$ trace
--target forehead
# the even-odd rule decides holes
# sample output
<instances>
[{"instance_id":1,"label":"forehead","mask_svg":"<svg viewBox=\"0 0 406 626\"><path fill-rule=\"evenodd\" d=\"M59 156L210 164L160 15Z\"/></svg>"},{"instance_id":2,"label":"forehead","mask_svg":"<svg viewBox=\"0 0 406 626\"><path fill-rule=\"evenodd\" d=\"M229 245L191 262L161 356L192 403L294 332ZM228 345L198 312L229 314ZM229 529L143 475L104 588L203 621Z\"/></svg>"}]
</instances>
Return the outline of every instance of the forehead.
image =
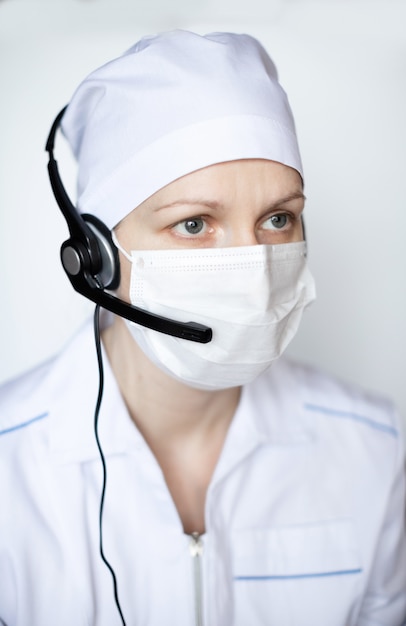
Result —
<instances>
[{"instance_id":1,"label":"forehead","mask_svg":"<svg viewBox=\"0 0 406 626\"><path fill-rule=\"evenodd\" d=\"M215 164L201 169L186 175L170 183L152 195L138 207L134 210L157 210L162 206L185 202L205 201L213 203L227 203L248 195L271 202L275 202L283 196L297 192L300 196L303 188L301 176L295 169L274 161L259 159L246 159Z\"/></svg>"}]
</instances>

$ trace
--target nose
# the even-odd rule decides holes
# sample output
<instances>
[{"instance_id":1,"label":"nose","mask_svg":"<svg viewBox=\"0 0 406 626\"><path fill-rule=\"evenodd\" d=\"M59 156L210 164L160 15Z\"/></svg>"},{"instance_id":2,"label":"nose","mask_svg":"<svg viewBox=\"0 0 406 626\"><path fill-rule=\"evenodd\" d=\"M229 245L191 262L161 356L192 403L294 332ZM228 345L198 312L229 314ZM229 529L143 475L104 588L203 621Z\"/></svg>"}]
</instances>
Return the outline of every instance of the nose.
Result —
<instances>
[{"instance_id":1,"label":"nose","mask_svg":"<svg viewBox=\"0 0 406 626\"><path fill-rule=\"evenodd\" d=\"M260 242L256 230L247 226L240 226L240 227L231 231L228 238L226 243L227 247L250 246L259 244Z\"/></svg>"}]
</instances>

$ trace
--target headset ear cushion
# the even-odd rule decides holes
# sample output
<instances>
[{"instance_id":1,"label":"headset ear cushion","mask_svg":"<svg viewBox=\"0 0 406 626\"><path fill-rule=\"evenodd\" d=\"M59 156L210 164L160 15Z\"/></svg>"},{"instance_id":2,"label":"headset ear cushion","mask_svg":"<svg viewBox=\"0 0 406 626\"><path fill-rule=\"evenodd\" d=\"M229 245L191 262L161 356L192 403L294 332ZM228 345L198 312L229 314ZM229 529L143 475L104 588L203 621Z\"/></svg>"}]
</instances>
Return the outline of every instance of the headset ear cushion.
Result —
<instances>
[{"instance_id":1,"label":"headset ear cushion","mask_svg":"<svg viewBox=\"0 0 406 626\"><path fill-rule=\"evenodd\" d=\"M82 214L83 220L88 224L96 239L102 262L101 269L98 274L98 278L104 288L113 290L119 286L120 280L120 268L118 251L112 239L110 229L100 220L96 216L89 214Z\"/></svg>"}]
</instances>

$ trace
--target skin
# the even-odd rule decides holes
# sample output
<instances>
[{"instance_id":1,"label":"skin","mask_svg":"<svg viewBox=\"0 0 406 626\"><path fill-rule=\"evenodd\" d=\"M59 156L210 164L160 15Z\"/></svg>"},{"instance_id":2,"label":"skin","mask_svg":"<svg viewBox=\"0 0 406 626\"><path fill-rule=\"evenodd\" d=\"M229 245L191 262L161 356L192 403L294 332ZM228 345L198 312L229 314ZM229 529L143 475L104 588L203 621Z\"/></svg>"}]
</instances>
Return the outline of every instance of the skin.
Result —
<instances>
[{"instance_id":1,"label":"skin","mask_svg":"<svg viewBox=\"0 0 406 626\"><path fill-rule=\"evenodd\" d=\"M301 217L304 206L301 176L295 170L279 163L256 159L250 159L216 164L187 175L171 183L154 194L123 219L115 230L119 242L125 250L219 247L286 243L303 240ZM103 340L113 371L130 414L156 458L162 470L185 532L205 532L204 507L207 490L240 396L240 388L211 391L193 389L168 376L148 360L131 337L125 323L120 317L116 317L112 325L103 332ZM129 302L131 263L120 252L121 282L117 296Z\"/></svg>"}]
</instances>

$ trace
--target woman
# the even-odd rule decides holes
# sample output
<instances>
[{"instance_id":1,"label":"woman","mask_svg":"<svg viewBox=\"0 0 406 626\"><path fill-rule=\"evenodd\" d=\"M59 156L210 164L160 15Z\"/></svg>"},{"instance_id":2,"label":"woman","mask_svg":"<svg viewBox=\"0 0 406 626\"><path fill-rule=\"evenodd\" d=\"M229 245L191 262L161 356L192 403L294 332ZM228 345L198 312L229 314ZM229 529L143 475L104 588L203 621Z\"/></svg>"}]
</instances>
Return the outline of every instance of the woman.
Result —
<instances>
[{"instance_id":1,"label":"woman","mask_svg":"<svg viewBox=\"0 0 406 626\"><path fill-rule=\"evenodd\" d=\"M0 616L4 624L98 624L301 625L403 624L406 616L403 453L399 425L388 402L370 398L318 372L278 357L296 332L303 310L314 298L313 281L306 264L302 214L304 206L303 175L292 115L272 62L260 44L249 36L220 33L203 36L177 31L143 39L120 58L97 70L80 85L62 118L62 128L78 160L78 208L90 230L79 243L74 232L79 220L67 209L71 238L63 247L62 260L74 286L85 276L84 293L118 315L103 319L104 391L95 409L100 431L95 432L107 462L107 482L99 516L102 473L92 421L99 380L90 321L57 358L3 388L1 398L1 484L3 507L0 537ZM93 234L111 271L107 281L101 269L89 270ZM171 322L184 324L193 336L178 338ZM163 329L151 314L165 317ZM51 178L58 193L51 157Z\"/></svg>"}]
</instances>

